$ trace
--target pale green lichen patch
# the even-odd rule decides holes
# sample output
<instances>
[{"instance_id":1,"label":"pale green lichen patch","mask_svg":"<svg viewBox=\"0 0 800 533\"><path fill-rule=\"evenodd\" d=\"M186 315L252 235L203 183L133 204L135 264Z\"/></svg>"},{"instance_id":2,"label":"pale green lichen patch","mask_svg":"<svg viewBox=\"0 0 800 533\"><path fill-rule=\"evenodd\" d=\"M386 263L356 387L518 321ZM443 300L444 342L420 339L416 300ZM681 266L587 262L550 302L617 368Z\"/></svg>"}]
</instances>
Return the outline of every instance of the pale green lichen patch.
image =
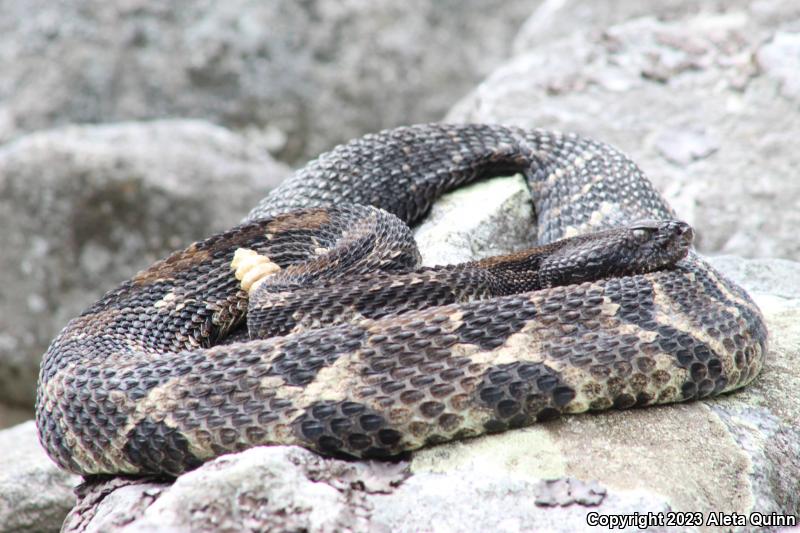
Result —
<instances>
[{"instance_id":1,"label":"pale green lichen patch","mask_svg":"<svg viewBox=\"0 0 800 533\"><path fill-rule=\"evenodd\" d=\"M750 510L753 504L749 475L751 467L747 454L742 451L724 423L703 403L691 403L620 412L610 412L595 416L575 417L556 427L554 438L566 458L568 475L581 479L596 479L611 490L646 490L664 497L675 511L716 511L744 513Z\"/></svg>"},{"instance_id":2,"label":"pale green lichen patch","mask_svg":"<svg viewBox=\"0 0 800 533\"><path fill-rule=\"evenodd\" d=\"M746 513L751 511L754 503L749 479L750 461L730 434L725 424L704 404L696 403L573 417L505 433L439 446L418 452L414 456L411 467L413 473L436 472L475 471L531 480L567 477L596 481L612 493L631 493L646 492L664 498L675 511L717 511Z\"/></svg>"},{"instance_id":3,"label":"pale green lichen patch","mask_svg":"<svg viewBox=\"0 0 800 533\"><path fill-rule=\"evenodd\" d=\"M553 440L549 425L541 425L508 432L484 436L466 441L458 441L422 450L415 453L411 466L412 473L430 472L439 473L457 470L465 470L474 472L503 473L515 477L530 480L565 476L567 460L562 454L557 442Z\"/></svg>"}]
</instances>

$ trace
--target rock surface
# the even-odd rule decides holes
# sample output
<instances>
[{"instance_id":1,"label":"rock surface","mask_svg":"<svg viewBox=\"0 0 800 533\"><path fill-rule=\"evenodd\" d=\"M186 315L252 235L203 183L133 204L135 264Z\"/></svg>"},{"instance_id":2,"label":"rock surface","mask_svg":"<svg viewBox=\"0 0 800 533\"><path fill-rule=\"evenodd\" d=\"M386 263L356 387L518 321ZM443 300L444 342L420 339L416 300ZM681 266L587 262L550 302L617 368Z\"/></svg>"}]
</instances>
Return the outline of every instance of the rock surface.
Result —
<instances>
[{"instance_id":1,"label":"rock surface","mask_svg":"<svg viewBox=\"0 0 800 533\"><path fill-rule=\"evenodd\" d=\"M236 224L253 204L288 173L288 168L274 162L260 147L223 128L198 121L161 121L67 128L32 134L0 146L0 301L0 402L32 406L40 356L65 322L118 283L173 250Z\"/></svg>"},{"instance_id":2,"label":"rock surface","mask_svg":"<svg viewBox=\"0 0 800 533\"><path fill-rule=\"evenodd\" d=\"M526 21L514 44L515 55L451 110L448 120L497 122L578 132L607 141L631 155L686 220L696 226L698 248L705 253L726 253L749 257L781 257L800 260L800 244L795 233L800 221L800 181L796 176L800 155L795 146L800 130L799 4L780 0L703 2L684 0L654 3L563 0L550 0Z\"/></svg>"},{"instance_id":3,"label":"rock surface","mask_svg":"<svg viewBox=\"0 0 800 533\"><path fill-rule=\"evenodd\" d=\"M363 133L401 124L440 119L455 99L460 98L507 56L514 32L540 1L536 0L449 1L415 0L399 3L392 0L294 1L231 0L224 2L180 0L166 3L135 0L55 3L44 0L6 0L0 22L0 66L4 75L0 87L0 142L23 133L65 124L174 117L199 118L264 137L283 160L299 161Z\"/></svg>"},{"instance_id":4,"label":"rock surface","mask_svg":"<svg viewBox=\"0 0 800 533\"><path fill-rule=\"evenodd\" d=\"M75 505L76 499L73 489L81 478L61 472L45 454L38 442L34 423L30 421L0 432L0 473L0 533L12 533L58 531L67 512Z\"/></svg>"},{"instance_id":5,"label":"rock surface","mask_svg":"<svg viewBox=\"0 0 800 533\"><path fill-rule=\"evenodd\" d=\"M468 188L454 191L446 195L434 204L425 220L414 229L414 238L420 245L423 266L454 264L501 254L511 250L522 250L536 245L535 218L528 188L523 177L516 175L478 183Z\"/></svg>"},{"instance_id":6,"label":"rock surface","mask_svg":"<svg viewBox=\"0 0 800 533\"><path fill-rule=\"evenodd\" d=\"M714 263L750 290L765 313L771 333L771 351L761 377L742 391L717 399L661 407L576 416L505 433L427 448L396 465L323 459L293 446L256 449L218 459L170 484L144 481L132 485L88 485L66 522L65 531L188 531L212 525L222 531L249 531L276 528L334 531L344 528L354 531L526 531L533 527L556 531L585 530L589 513L609 514L677 511L711 513L800 513L800 494L795 481L800 477L800 400L794 392L800 385L800 289L783 280L800 278L800 263L721 257ZM519 178L503 178L456 192L438 204L436 216L444 220L475 200L493 197L485 212L472 212L476 220L495 220L501 227L521 212L514 200L519 193ZM651 531L724 531L704 526L691 528L654 527ZM441 248L441 235L422 243L423 248ZM479 226L492 235L489 221ZM531 228L525 215L519 226ZM466 241L456 234L449 242Z\"/></svg>"}]
</instances>

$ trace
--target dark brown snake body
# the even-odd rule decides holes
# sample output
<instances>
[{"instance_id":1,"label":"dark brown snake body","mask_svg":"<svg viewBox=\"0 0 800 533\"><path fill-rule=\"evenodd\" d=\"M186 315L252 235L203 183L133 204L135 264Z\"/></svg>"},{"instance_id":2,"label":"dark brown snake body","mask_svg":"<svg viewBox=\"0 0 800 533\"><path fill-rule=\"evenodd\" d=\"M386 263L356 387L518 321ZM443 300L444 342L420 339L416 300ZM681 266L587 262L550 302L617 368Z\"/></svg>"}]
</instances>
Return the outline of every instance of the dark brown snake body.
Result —
<instances>
[{"instance_id":1,"label":"dark brown snake body","mask_svg":"<svg viewBox=\"0 0 800 533\"><path fill-rule=\"evenodd\" d=\"M262 444L298 444L331 456L384 457L427 445L531 424L560 414L688 400L723 393L745 385L760 372L766 352L767 332L759 310L746 293L689 250L685 225L661 222L675 218L671 209L631 160L607 145L577 136L491 125L421 125L369 135L339 147L306 166L266 197L240 226L179 251L122 284L66 326L43 357L35 414L42 444L58 465L80 474L178 474L216 456ZM439 270L417 268L418 254L406 228L376 206L411 224L418 222L441 193L481 178L523 172L532 192L541 249ZM628 244L665 230L669 249L677 242L685 246L680 256L657 266L652 252L643 253L649 268L612 273L619 260L588 248L591 238L559 239L628 225L642 219L652 221L603 233L629 254ZM584 267L570 267L576 254L561 251L562 242L579 243L577 256L594 272L584 278ZM247 259L236 273L231 266L238 248Z\"/></svg>"}]
</instances>

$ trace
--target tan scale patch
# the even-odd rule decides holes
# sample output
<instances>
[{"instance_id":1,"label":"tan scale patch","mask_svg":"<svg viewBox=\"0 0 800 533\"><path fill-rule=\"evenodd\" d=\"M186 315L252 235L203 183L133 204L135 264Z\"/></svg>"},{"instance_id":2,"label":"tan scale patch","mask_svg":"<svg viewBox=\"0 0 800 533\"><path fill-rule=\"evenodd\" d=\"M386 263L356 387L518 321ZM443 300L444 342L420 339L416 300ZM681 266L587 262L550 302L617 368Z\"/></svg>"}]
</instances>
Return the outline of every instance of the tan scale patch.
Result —
<instances>
[{"instance_id":1,"label":"tan scale patch","mask_svg":"<svg viewBox=\"0 0 800 533\"><path fill-rule=\"evenodd\" d=\"M722 292L727 299L738 304L741 307L753 308L754 307L753 303L749 302L733 293L727 288L727 284L722 282L717 274L714 270L708 270L707 272L710 278L712 278L716 283L717 288Z\"/></svg>"},{"instance_id":2,"label":"tan scale patch","mask_svg":"<svg viewBox=\"0 0 800 533\"><path fill-rule=\"evenodd\" d=\"M589 367L579 367L572 365L568 359L548 359L546 352L542 362L559 374L562 380L575 391L576 397L564 408L564 412L573 414L587 411L600 400L607 399L610 407L614 395L626 393L634 396L639 392L643 392L655 399L660 397L662 392L670 386L679 389L686 377L686 371L675 366L673 357L662 352L654 355L648 355L655 363L653 370L647 378L639 381L629 378L620 381L622 390L608 389L613 384L609 381L600 381L589 371ZM614 331L616 336L634 335L640 344L650 344L658 337L656 332L642 330L633 324L620 324L615 318L620 306L612 302L607 296L600 306L602 315L612 320L605 327ZM666 372L669 376L668 382L664 383L654 377L653 373L659 370Z\"/></svg>"},{"instance_id":3,"label":"tan scale patch","mask_svg":"<svg viewBox=\"0 0 800 533\"><path fill-rule=\"evenodd\" d=\"M304 387L285 387L287 388L300 389L290 396L296 406L304 409L316 402L323 401L331 401L336 402L348 399L348 393L362 384L359 378L358 365L361 361L360 353L354 353L340 356L333 364L319 370L314 380Z\"/></svg>"},{"instance_id":4,"label":"tan scale patch","mask_svg":"<svg viewBox=\"0 0 800 533\"><path fill-rule=\"evenodd\" d=\"M154 307L159 309L171 307L175 305L176 300L176 296L174 291L169 291L167 294L154 304Z\"/></svg>"},{"instance_id":5,"label":"tan scale patch","mask_svg":"<svg viewBox=\"0 0 800 533\"><path fill-rule=\"evenodd\" d=\"M588 410L592 402L598 398L593 394L589 394L596 383L596 379L585 369L573 366L566 361L549 360L544 364L559 374L562 381L572 388L575 392L575 397L562 409L566 413L580 413Z\"/></svg>"},{"instance_id":6,"label":"tan scale patch","mask_svg":"<svg viewBox=\"0 0 800 533\"><path fill-rule=\"evenodd\" d=\"M545 362L547 356L543 351L543 341L538 331L543 325L533 319L523 327L520 331L509 336L503 345L491 351L481 351L476 353L463 353L468 356L472 362L488 365L486 367L502 364L512 363L521 361L533 363L540 363ZM478 349L476 345L466 345L475 347L473 352Z\"/></svg>"},{"instance_id":7,"label":"tan scale patch","mask_svg":"<svg viewBox=\"0 0 800 533\"><path fill-rule=\"evenodd\" d=\"M165 259L157 262L147 269L140 272L131 279L132 283L139 285L147 284L159 280L168 279L172 279L176 273L185 271L194 266L209 260L210 255L208 250L198 248L198 243L193 243L189 247L182 251L174 253Z\"/></svg>"},{"instance_id":8,"label":"tan scale patch","mask_svg":"<svg viewBox=\"0 0 800 533\"><path fill-rule=\"evenodd\" d=\"M425 445L426 439L435 434L450 440L458 433L467 436L474 436L485 433L484 425L495 416L491 409L478 406L471 401L476 387L485 373L494 364L472 363L465 368L468 377L456 381L452 384L457 390L446 399L432 397L430 388L423 389L424 397L419 400L409 409L401 409L399 419L392 418L391 422L403 433L404 445L407 449L418 449ZM424 416L418 407L428 401L442 402L446 410L439 416L452 415L458 417L458 423L449 429L443 428L436 420ZM465 351L472 352L477 351L477 346L458 345Z\"/></svg>"},{"instance_id":9,"label":"tan scale patch","mask_svg":"<svg viewBox=\"0 0 800 533\"><path fill-rule=\"evenodd\" d=\"M450 347L449 349L453 357L468 357L472 361L477 363L484 364L488 362L497 355L494 351L481 352L477 345L466 343L459 343ZM483 360L480 354L485 354Z\"/></svg>"},{"instance_id":10,"label":"tan scale patch","mask_svg":"<svg viewBox=\"0 0 800 533\"><path fill-rule=\"evenodd\" d=\"M644 343L649 344L656 340L658 333L654 331L646 331L633 324L621 324L617 329L619 336L628 335L635 335Z\"/></svg>"},{"instance_id":11,"label":"tan scale patch","mask_svg":"<svg viewBox=\"0 0 800 533\"><path fill-rule=\"evenodd\" d=\"M275 397L290 401L296 410L293 418L316 403L321 401L340 402L348 400L354 400L377 412L386 413L386 408L374 397L356 398L353 393L366 384L361 377L360 367L362 363L360 351L340 356L334 364L320 370L312 381L304 387L286 385L280 377L268 377L261 380L261 387L276 392ZM396 407L387 414L391 423L403 432L410 447L420 447L425 440L416 442L408 426L421 423L429 424L430 422L419 417L414 410L404 407ZM291 419L287 419L285 423L274 432L272 426L266 428L270 433L274 442L289 444L298 442L291 428Z\"/></svg>"},{"instance_id":12,"label":"tan scale patch","mask_svg":"<svg viewBox=\"0 0 800 533\"><path fill-rule=\"evenodd\" d=\"M610 215L618 210L618 206L609 202L602 202L599 207L599 209L593 212L590 218L589 225L592 226L598 226L602 224L608 217Z\"/></svg>"},{"instance_id":13,"label":"tan scale patch","mask_svg":"<svg viewBox=\"0 0 800 533\"><path fill-rule=\"evenodd\" d=\"M330 323L323 324L322 321L315 317L311 317L306 314L301 309L292 314L292 318L296 325L292 329L289 333L294 334L329 326ZM341 313L337 317L336 324L347 323L356 324L366 318L353 307L344 307Z\"/></svg>"},{"instance_id":14,"label":"tan scale patch","mask_svg":"<svg viewBox=\"0 0 800 533\"><path fill-rule=\"evenodd\" d=\"M120 392L111 399L116 403L125 405L129 414L127 423L119 432L111 445L112 450L105 453L113 460L115 466L125 472L136 473L138 469L128 463L122 450L127 440L125 436L139 423L147 417L163 423L169 427L178 429L187 440L189 452L200 459L209 459L219 455L214 451L213 444L220 444L214 436L214 430L210 430L204 426L190 430L184 428L181 421L174 418L173 414L181 404L186 404L185 391L190 391L192 387L183 376L178 376L149 391L146 397L133 404L125 394ZM277 432L281 425L276 423L275 427L270 426L262 429L269 429L270 434ZM280 344L276 342L270 355L275 356L279 353ZM277 437L269 442L289 442L289 435L282 439ZM284 382L278 378L274 385L280 386ZM215 398L209 395L208 400L212 404ZM219 401L224 401L224 397L218 397Z\"/></svg>"},{"instance_id":15,"label":"tan scale patch","mask_svg":"<svg viewBox=\"0 0 800 533\"><path fill-rule=\"evenodd\" d=\"M92 337L105 332L114 322L120 314L122 310L111 307L99 311L99 312L80 316L72 320L68 325L69 331L69 335L60 337L60 339L68 339L72 341Z\"/></svg>"},{"instance_id":16,"label":"tan scale patch","mask_svg":"<svg viewBox=\"0 0 800 533\"><path fill-rule=\"evenodd\" d=\"M155 421L163 423L169 427L178 429L187 440L189 452L196 457L204 460L212 458L218 455L214 448L214 444L220 444L213 436L213 431L202 425L195 429L188 430L182 425L182 421L174 418L173 414L181 404L184 390L191 389L183 377L176 377L149 391L147 396L140 401L135 407L135 411L130 414L126 425L120 432L120 438L115 440L113 453L118 465L126 461L122 448L127 440L123 437L128 433L139 423L147 417ZM208 396L207 401L213 404L214 396ZM283 384L282 379L274 383L279 386ZM270 433L273 427L263 427Z\"/></svg>"},{"instance_id":17,"label":"tan scale patch","mask_svg":"<svg viewBox=\"0 0 800 533\"><path fill-rule=\"evenodd\" d=\"M664 403L678 400L678 396L664 398L662 393L668 390L681 391L683 384L689 379L689 370L676 366L674 356L663 352L660 352L651 357L657 363L650 375L667 376L670 378L654 391L649 390L645 391L652 394L655 392L654 399L665 401L656 403Z\"/></svg>"},{"instance_id":18,"label":"tan scale patch","mask_svg":"<svg viewBox=\"0 0 800 533\"><path fill-rule=\"evenodd\" d=\"M277 217L266 225L266 229L268 233L279 233L291 230L304 229L317 229L331 222L330 217L327 211L323 209L311 209L313 210L292 212Z\"/></svg>"},{"instance_id":19,"label":"tan scale patch","mask_svg":"<svg viewBox=\"0 0 800 533\"><path fill-rule=\"evenodd\" d=\"M122 447L127 440L124 437L149 415L156 421L162 422L169 427L180 429L180 423L172 418L169 407L175 407L169 404L170 394L176 395L179 389L187 387L182 377L178 377L148 391L147 396L134 405L135 409L130 413L126 424L120 431L119 447L115 447L115 451L123 461L125 456L122 452ZM198 457L207 458L211 457L211 449L202 450L195 445L197 439L190 438L190 434L184 433L188 440L190 451Z\"/></svg>"},{"instance_id":20,"label":"tan scale patch","mask_svg":"<svg viewBox=\"0 0 800 533\"><path fill-rule=\"evenodd\" d=\"M387 407L381 404L381 395L364 398L355 398L354 392L367 383L359 376L362 363L360 351L341 357L330 367L321 370L313 381L304 388L281 386L280 393L300 409L306 409L315 402L326 400L334 401L355 400L377 412L386 413L392 426L402 433L404 449L415 449L423 446L427 438L434 434L451 439L457 432L462 431L476 435L484 432L483 425L494 415L487 409L464 411L469 406L455 400L460 397L468 397L473 391L478 379L492 364L475 362L469 366L468 377L453 383L457 390L446 399L433 397L428 387L419 390L425 396L411 405L395 405L387 413ZM445 410L440 416L447 414L459 416L459 423L449 430L445 430L438 422L438 417L433 419L423 416L418 407L426 401L444 402ZM448 320L437 323L445 334L451 333L462 325L462 313L446 310L438 310L438 312L422 312L429 319L446 312ZM476 345L461 343L449 348L452 357L465 356L471 358L480 350ZM387 320L373 321L365 320L359 325L371 335L386 334ZM392 318L392 325L396 327L421 318L419 312ZM293 388L289 395L284 394Z\"/></svg>"},{"instance_id":21,"label":"tan scale patch","mask_svg":"<svg viewBox=\"0 0 800 533\"><path fill-rule=\"evenodd\" d=\"M670 326L694 338L710 347L719 358L723 366L723 370L726 376L730 376L736 370L732 355L725 348L722 342L715 339L709 335L682 312L679 305L670 298L667 292L656 281L652 285L656 309L655 321L660 324ZM735 315L739 316L739 311L733 307L726 307L726 309ZM731 382L723 391L733 390L735 383ZM690 273L686 275L694 282L694 275ZM700 287L693 283L699 291ZM680 368L675 365L675 369Z\"/></svg>"},{"instance_id":22,"label":"tan scale patch","mask_svg":"<svg viewBox=\"0 0 800 533\"><path fill-rule=\"evenodd\" d=\"M615 317L621 305L614 303L609 297L604 297L603 302L600 306L601 314L607 316Z\"/></svg>"},{"instance_id":23,"label":"tan scale patch","mask_svg":"<svg viewBox=\"0 0 800 533\"><path fill-rule=\"evenodd\" d=\"M421 319L426 320L431 320L435 317L440 315L446 313L448 320L436 323L444 333L452 333L463 325L463 313L459 311L446 310L449 308L445 307L440 309L432 308L427 310L412 312L397 316L384 318L377 320L368 319L358 325L371 335L381 335L385 333L387 326L387 321L391 319L391 326L399 326L403 324L407 324Z\"/></svg>"},{"instance_id":24,"label":"tan scale patch","mask_svg":"<svg viewBox=\"0 0 800 533\"><path fill-rule=\"evenodd\" d=\"M759 316L763 315L756 305L741 298L732 293L713 270L709 270L708 274L716 283L718 289L725 295L728 300L735 302L739 306L753 310ZM731 354L729 359L723 358L722 361L726 377L733 375L739 370L735 368L734 356ZM764 363L765 353L760 353L755 359L756 368L751 373L751 378L747 382L737 384L740 386L744 386L760 372ZM725 308L738 318L742 314L736 306L729 306ZM754 348L760 352L760 347L756 346ZM729 373L729 365L733 370Z\"/></svg>"},{"instance_id":25,"label":"tan scale patch","mask_svg":"<svg viewBox=\"0 0 800 533\"><path fill-rule=\"evenodd\" d=\"M84 445L84 441L76 435L63 417L59 417L58 423L74 461L85 474L98 474L116 470L125 473L138 473L138 468L127 461L125 455L122 451L127 441L125 429L119 430L101 456L97 457L94 451ZM58 411L57 398L63 398L66 388L63 382L63 377L76 374L77 363L71 363L66 366L46 384L43 396L48 399L45 404L45 410L52 413ZM132 412L134 404L124 395L116 394L109 397L118 407L119 413Z\"/></svg>"}]
</instances>

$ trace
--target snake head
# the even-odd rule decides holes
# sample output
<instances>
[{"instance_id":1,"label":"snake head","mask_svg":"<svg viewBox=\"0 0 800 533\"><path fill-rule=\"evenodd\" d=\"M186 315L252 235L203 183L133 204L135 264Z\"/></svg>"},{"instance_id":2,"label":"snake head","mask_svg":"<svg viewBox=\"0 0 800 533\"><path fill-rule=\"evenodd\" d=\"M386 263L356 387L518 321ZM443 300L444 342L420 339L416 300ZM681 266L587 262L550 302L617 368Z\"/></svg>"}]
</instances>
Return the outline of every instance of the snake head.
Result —
<instances>
[{"instance_id":1,"label":"snake head","mask_svg":"<svg viewBox=\"0 0 800 533\"><path fill-rule=\"evenodd\" d=\"M631 266L635 264L640 266L631 269L628 273L644 273L672 266L687 255L692 245L694 237L694 232L691 226L684 222L676 220L642 220L633 223L626 228L622 228L623 240L626 236L628 240L627 246L621 244L621 248L626 246L629 251L631 259Z\"/></svg>"},{"instance_id":2,"label":"snake head","mask_svg":"<svg viewBox=\"0 0 800 533\"><path fill-rule=\"evenodd\" d=\"M558 241L553 252L542 260L539 271L539 278L542 285L548 287L578 283L606 278L648 273L673 266L687 255L692 245L694 234L693 229L687 223L676 220L641 220L627 226L583 235Z\"/></svg>"}]
</instances>

